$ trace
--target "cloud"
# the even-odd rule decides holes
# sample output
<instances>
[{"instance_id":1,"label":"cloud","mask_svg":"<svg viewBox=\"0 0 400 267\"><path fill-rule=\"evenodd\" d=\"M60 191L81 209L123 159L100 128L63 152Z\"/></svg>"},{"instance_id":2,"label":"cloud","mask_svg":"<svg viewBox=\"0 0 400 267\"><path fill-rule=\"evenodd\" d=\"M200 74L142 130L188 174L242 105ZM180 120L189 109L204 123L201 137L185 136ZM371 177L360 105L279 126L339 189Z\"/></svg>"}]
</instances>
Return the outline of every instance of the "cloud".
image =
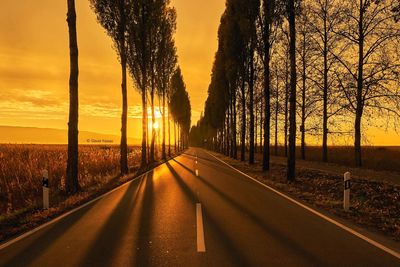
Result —
<instances>
[{"instance_id":1,"label":"cloud","mask_svg":"<svg viewBox=\"0 0 400 267\"><path fill-rule=\"evenodd\" d=\"M0 22L7 27L0 27L0 124L4 123L23 124L31 118L39 126L65 125L68 118L69 97L68 92L69 67L68 30L65 20L65 5L59 1L49 0L26 0L24 1L6 1L0 12ZM115 52L111 47L112 42L98 23L87 1L77 1L78 14L79 64L80 69L79 82L79 114L88 130L108 131L111 122L120 125L121 107L121 70ZM177 7L179 13L177 33L175 37L178 49L179 59L191 99L193 111L193 124L197 121L207 95L211 66L217 46L217 29L224 6L225 0L206 0L195 3L185 0L174 0L170 3ZM142 116L141 99L131 80L128 78L128 94L129 112L128 117L136 123ZM45 119L56 119L50 123ZM156 112L157 117L161 117L160 112ZM149 108L148 115L152 114Z\"/></svg>"},{"instance_id":2,"label":"cloud","mask_svg":"<svg viewBox=\"0 0 400 267\"><path fill-rule=\"evenodd\" d=\"M4 90L0 91L0 117L5 118L13 117L18 118L18 117L22 118L29 117L33 119L63 119L67 117L69 108L69 98L60 98L54 93L42 90L35 90L13 89L11 90ZM102 118L115 118L119 119L121 117L122 107L116 103L99 101L95 102L88 102L87 101L79 103L79 115L82 116ZM128 118L135 119L142 119L142 109L141 105L132 105L128 107ZM156 114L156 118L161 118L161 114L157 106L155 109ZM151 115L151 109L149 106L148 111L149 118Z\"/></svg>"},{"instance_id":3,"label":"cloud","mask_svg":"<svg viewBox=\"0 0 400 267\"><path fill-rule=\"evenodd\" d=\"M3 90L0 91L0 105L3 109L4 106L3 103L8 103L20 105L31 104L32 106L41 107L39 108L57 106L63 103L56 95L50 94L52 93L47 91L41 90L35 90L15 89Z\"/></svg>"}]
</instances>

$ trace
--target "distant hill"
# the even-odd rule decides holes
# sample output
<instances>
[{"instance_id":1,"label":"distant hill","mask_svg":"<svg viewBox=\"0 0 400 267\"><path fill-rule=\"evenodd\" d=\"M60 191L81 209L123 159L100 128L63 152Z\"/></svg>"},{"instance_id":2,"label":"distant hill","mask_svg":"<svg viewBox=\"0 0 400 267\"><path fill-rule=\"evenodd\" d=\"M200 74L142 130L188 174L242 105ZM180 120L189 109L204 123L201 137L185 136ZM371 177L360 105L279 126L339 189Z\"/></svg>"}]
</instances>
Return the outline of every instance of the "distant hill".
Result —
<instances>
[{"instance_id":1,"label":"distant hill","mask_svg":"<svg viewBox=\"0 0 400 267\"><path fill-rule=\"evenodd\" d=\"M0 143L24 144L67 144L67 130L46 128L27 127L5 126L0 126ZM98 133L83 131L79 131L79 144L104 144L102 145L111 144L120 144L120 137L115 135L102 134ZM140 140L133 138L128 138L128 144L139 144Z\"/></svg>"}]
</instances>

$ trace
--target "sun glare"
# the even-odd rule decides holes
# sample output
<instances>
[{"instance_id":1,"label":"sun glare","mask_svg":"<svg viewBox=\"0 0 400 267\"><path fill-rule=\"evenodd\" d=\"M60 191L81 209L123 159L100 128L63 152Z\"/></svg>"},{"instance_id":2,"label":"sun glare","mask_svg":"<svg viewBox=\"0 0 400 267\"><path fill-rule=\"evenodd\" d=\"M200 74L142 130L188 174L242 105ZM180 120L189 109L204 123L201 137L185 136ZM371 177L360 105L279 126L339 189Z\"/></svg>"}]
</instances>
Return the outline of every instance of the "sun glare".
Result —
<instances>
[{"instance_id":1,"label":"sun glare","mask_svg":"<svg viewBox=\"0 0 400 267\"><path fill-rule=\"evenodd\" d=\"M149 120L148 127L149 129L153 129L158 130L160 126L158 121L155 121L154 125L151 121L152 120Z\"/></svg>"}]
</instances>

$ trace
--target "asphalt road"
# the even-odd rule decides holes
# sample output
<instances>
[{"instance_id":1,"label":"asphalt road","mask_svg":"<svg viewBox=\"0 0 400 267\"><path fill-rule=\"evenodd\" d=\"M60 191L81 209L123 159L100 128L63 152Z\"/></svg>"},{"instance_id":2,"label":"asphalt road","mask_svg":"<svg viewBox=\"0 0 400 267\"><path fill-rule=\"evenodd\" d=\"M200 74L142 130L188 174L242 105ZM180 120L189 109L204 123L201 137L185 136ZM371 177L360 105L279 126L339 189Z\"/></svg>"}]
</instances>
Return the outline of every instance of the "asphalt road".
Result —
<instances>
[{"instance_id":1,"label":"asphalt road","mask_svg":"<svg viewBox=\"0 0 400 267\"><path fill-rule=\"evenodd\" d=\"M400 260L384 251L335 225L255 182L218 161L203 150L191 148L187 152L93 203L9 246L0 251L0 266L216 266L400 266Z\"/></svg>"}]
</instances>

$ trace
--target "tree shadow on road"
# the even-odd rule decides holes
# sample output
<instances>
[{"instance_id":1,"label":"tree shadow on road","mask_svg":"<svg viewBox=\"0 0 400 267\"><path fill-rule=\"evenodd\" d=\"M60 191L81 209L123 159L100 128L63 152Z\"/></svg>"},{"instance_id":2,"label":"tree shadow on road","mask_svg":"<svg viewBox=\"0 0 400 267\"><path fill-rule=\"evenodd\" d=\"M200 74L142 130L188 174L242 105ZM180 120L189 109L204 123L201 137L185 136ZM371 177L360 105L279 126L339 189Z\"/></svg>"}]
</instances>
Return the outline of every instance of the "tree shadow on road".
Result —
<instances>
[{"instance_id":1,"label":"tree shadow on road","mask_svg":"<svg viewBox=\"0 0 400 267\"><path fill-rule=\"evenodd\" d=\"M204 208L202 209L205 211L203 215L204 217L212 228L212 232L217 233L217 236L213 236L226 246L226 250L233 259L236 266L251 266L247 260L242 254L240 250L236 247L234 245L232 241L229 237L224 230L223 225L218 224L216 220L207 214ZM182 178L176 171L168 161L166 164L169 170L179 185L183 190L187 196L189 198L193 200L193 202L198 202L198 199L195 193L185 182Z\"/></svg>"},{"instance_id":2,"label":"tree shadow on road","mask_svg":"<svg viewBox=\"0 0 400 267\"><path fill-rule=\"evenodd\" d=\"M71 214L57 222L47 227L43 230L40 230L32 235L24 239L25 242L18 242L5 249L2 250L0 254L3 260L0 260L0 266L23 266L31 264L38 258L64 234L78 222L90 210L95 206L95 202ZM8 258L4 264L2 263L5 258Z\"/></svg>"},{"instance_id":3,"label":"tree shadow on road","mask_svg":"<svg viewBox=\"0 0 400 267\"><path fill-rule=\"evenodd\" d=\"M142 206L138 230L138 249L136 255L135 262L135 266L151 266L151 261L152 243L150 239L152 228L151 224L154 219L154 199L153 172L151 176L152 177L148 177L145 188L143 193Z\"/></svg>"},{"instance_id":4,"label":"tree shadow on road","mask_svg":"<svg viewBox=\"0 0 400 267\"><path fill-rule=\"evenodd\" d=\"M323 262L314 255L300 244L286 235L280 231L274 226L251 211L237 200L227 194L208 181L204 177L200 176L195 177L200 181L206 186L219 195L222 199L230 204L241 213L245 217L249 218L252 222L261 228L267 235L272 237L280 243L291 250L294 254L298 254L302 258L306 259L308 262L314 266L320 266L324 265ZM190 168L174 159L173 159L176 163L189 172L196 176L194 172Z\"/></svg>"},{"instance_id":5,"label":"tree shadow on road","mask_svg":"<svg viewBox=\"0 0 400 267\"><path fill-rule=\"evenodd\" d=\"M130 225L135 218L133 218L134 209L139 208L138 205L144 205L144 203L138 200L139 195L147 191L148 183L152 181L153 172L149 172L140 179L132 182L117 205L109 216L107 221L97 233L97 237L89 248L85 257L80 262L79 266L111 266L116 258L117 253L121 246L124 238L128 230Z\"/></svg>"}]
</instances>

